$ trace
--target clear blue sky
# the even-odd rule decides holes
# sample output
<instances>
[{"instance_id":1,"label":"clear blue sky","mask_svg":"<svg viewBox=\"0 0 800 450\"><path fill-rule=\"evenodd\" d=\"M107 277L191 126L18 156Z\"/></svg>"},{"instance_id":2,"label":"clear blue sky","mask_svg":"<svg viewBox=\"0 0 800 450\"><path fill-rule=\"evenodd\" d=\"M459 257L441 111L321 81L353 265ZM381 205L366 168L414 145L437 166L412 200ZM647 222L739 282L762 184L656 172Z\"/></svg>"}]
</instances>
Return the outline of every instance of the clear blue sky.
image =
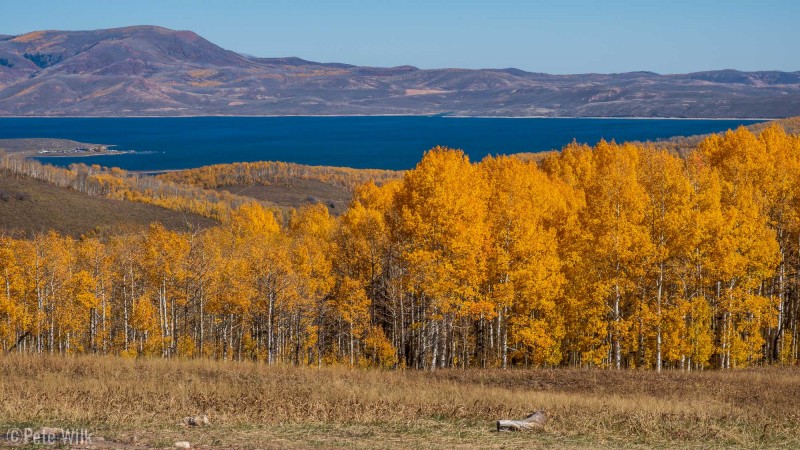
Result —
<instances>
[{"instance_id":1,"label":"clear blue sky","mask_svg":"<svg viewBox=\"0 0 800 450\"><path fill-rule=\"evenodd\" d=\"M491 68L515 67L531 71L555 73L616 72L640 70L670 73L729 68L744 70L800 70L797 47L800 42L800 0L726 1L682 0L553 0L437 1L275 0L231 0L221 1L199 0L42 0L22 1L0 0L0 34L17 34L44 29L82 30L145 24L192 30L224 48L263 57L296 56L311 60L380 66L412 64L424 68L448 67Z\"/></svg>"}]
</instances>

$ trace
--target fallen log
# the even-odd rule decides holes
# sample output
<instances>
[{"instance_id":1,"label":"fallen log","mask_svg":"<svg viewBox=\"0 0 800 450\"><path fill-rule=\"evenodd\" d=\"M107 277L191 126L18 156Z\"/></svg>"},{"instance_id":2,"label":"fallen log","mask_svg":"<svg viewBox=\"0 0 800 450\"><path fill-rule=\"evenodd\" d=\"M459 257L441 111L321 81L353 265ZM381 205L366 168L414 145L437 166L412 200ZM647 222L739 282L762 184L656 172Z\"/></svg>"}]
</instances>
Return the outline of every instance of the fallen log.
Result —
<instances>
[{"instance_id":1,"label":"fallen log","mask_svg":"<svg viewBox=\"0 0 800 450\"><path fill-rule=\"evenodd\" d=\"M534 412L522 420L498 420L496 423L498 432L505 431L530 431L543 428L548 419L546 413L543 411L539 410Z\"/></svg>"},{"instance_id":2,"label":"fallen log","mask_svg":"<svg viewBox=\"0 0 800 450\"><path fill-rule=\"evenodd\" d=\"M185 426L206 426L210 423L207 415L200 415L196 416L183 417L182 424Z\"/></svg>"}]
</instances>

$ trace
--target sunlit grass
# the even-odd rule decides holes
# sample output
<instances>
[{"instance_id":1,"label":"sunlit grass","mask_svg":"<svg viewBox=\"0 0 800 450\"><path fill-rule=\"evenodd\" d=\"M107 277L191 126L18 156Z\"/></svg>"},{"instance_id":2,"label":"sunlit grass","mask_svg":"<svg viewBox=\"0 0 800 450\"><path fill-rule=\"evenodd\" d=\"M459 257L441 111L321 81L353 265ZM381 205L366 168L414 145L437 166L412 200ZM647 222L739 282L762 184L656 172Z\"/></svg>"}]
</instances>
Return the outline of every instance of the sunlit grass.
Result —
<instances>
[{"instance_id":1,"label":"sunlit grass","mask_svg":"<svg viewBox=\"0 0 800 450\"><path fill-rule=\"evenodd\" d=\"M205 447L303 447L312 446L481 448L554 445L560 447L624 446L641 447L790 447L800 445L800 408L800 372L795 368L699 373L580 370L451 370L432 372L359 371L336 367L322 369L199 360L134 360L111 357L63 357L6 355L0 358L0 425L87 427L116 442L152 446L183 439ZM544 409L552 418L543 431L531 434L493 433L494 421L501 418L519 418L536 409ZM182 416L208 414L211 426L186 429L180 424Z\"/></svg>"}]
</instances>

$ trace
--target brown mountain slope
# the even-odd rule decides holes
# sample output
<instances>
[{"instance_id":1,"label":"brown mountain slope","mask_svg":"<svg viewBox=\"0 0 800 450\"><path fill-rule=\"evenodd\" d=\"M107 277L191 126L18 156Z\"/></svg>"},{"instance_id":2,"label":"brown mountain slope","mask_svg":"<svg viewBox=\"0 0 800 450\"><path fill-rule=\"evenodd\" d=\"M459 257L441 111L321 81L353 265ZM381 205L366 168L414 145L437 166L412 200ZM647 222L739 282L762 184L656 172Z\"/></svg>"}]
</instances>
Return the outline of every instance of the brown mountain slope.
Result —
<instances>
[{"instance_id":1,"label":"brown mountain slope","mask_svg":"<svg viewBox=\"0 0 800 450\"><path fill-rule=\"evenodd\" d=\"M90 196L68 189L25 177L11 176L0 171L0 233L8 232L19 235L28 236L34 233L54 230L67 235L78 236L89 233L111 233L119 231L141 229L154 222L162 223L166 228L176 230L185 230L189 227L211 227L217 222L192 214L186 214L150 205Z\"/></svg>"},{"instance_id":2,"label":"brown mountain slope","mask_svg":"<svg viewBox=\"0 0 800 450\"><path fill-rule=\"evenodd\" d=\"M711 134L701 134L703 135L682 136L678 136L655 141L654 144L658 147L674 151L682 155L686 155L693 149L703 140ZM755 133L759 133L768 127L776 125L784 129L787 133L794 134L800 134L800 117L792 117L788 118L752 124L744 127Z\"/></svg>"},{"instance_id":3,"label":"brown mountain slope","mask_svg":"<svg viewBox=\"0 0 800 450\"><path fill-rule=\"evenodd\" d=\"M550 75L513 69L466 70L462 69L421 70L412 66L381 68L306 61L299 58L252 58L226 50L189 31L175 31L151 25L92 31L39 31L16 36L0 36L0 115L87 116L179 115L404 114L438 114L504 116L723 117L783 117L800 114L800 72L743 72L728 70L676 75L661 75L649 72L614 74Z\"/></svg>"}]
</instances>

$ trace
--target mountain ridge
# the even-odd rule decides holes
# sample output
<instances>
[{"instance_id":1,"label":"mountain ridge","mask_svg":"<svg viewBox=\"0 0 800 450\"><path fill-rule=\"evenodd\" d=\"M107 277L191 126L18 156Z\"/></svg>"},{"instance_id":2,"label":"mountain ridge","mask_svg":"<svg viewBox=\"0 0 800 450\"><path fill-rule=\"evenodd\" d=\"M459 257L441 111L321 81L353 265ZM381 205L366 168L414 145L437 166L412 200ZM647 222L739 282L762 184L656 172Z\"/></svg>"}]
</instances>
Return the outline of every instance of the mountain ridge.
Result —
<instances>
[{"instance_id":1,"label":"mountain ridge","mask_svg":"<svg viewBox=\"0 0 800 450\"><path fill-rule=\"evenodd\" d=\"M149 25L85 31L44 30L0 38L0 116L168 116L219 115L409 115L587 117L660 117L775 118L800 115L800 72L763 71L746 72L730 69L679 74L660 74L644 71L610 74L552 75L513 68L493 69L421 69L413 66L373 67L334 62L315 62L296 57L266 58L240 54L221 47L188 30L175 30Z\"/></svg>"}]
</instances>

